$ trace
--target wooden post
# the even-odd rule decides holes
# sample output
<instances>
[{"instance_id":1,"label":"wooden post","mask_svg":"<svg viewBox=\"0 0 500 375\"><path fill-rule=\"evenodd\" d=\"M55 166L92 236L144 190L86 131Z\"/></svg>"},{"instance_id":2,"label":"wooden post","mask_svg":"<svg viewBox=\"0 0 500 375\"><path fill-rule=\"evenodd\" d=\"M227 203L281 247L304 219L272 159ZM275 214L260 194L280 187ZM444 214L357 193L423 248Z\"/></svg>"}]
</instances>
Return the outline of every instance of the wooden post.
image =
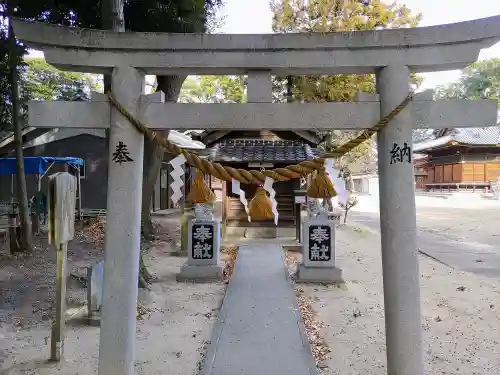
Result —
<instances>
[{"instance_id":1,"label":"wooden post","mask_svg":"<svg viewBox=\"0 0 500 375\"><path fill-rule=\"evenodd\" d=\"M65 301L66 293L66 279L67 257L67 243L65 242L59 245L57 249L56 298L56 311L55 318L52 324L51 339L51 361L60 361L63 356L64 333L65 329L65 317L66 305Z\"/></svg>"},{"instance_id":2,"label":"wooden post","mask_svg":"<svg viewBox=\"0 0 500 375\"><path fill-rule=\"evenodd\" d=\"M306 204L306 190L295 190L294 193L295 215L296 236L296 240L300 243L302 242L302 221L301 212L302 204Z\"/></svg>"},{"instance_id":3,"label":"wooden post","mask_svg":"<svg viewBox=\"0 0 500 375\"><path fill-rule=\"evenodd\" d=\"M298 201L296 199L295 201L295 219L296 235L296 239L298 243L301 243L301 204L296 202Z\"/></svg>"}]
</instances>

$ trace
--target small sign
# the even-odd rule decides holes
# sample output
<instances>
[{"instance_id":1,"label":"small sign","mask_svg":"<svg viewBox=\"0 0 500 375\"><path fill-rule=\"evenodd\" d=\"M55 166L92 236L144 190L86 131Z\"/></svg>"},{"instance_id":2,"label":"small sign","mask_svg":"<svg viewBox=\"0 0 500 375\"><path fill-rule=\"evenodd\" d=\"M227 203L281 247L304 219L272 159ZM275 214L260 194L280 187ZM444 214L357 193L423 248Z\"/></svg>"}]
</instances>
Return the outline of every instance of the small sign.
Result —
<instances>
[{"instance_id":1,"label":"small sign","mask_svg":"<svg viewBox=\"0 0 500 375\"><path fill-rule=\"evenodd\" d=\"M48 189L48 243L57 247L62 244L68 242L74 238L75 213L77 184L76 177L66 172L59 172L49 176Z\"/></svg>"},{"instance_id":2,"label":"small sign","mask_svg":"<svg viewBox=\"0 0 500 375\"><path fill-rule=\"evenodd\" d=\"M214 255L214 226L205 224L192 224L192 259L213 259Z\"/></svg>"},{"instance_id":3,"label":"small sign","mask_svg":"<svg viewBox=\"0 0 500 375\"><path fill-rule=\"evenodd\" d=\"M295 196L295 203L298 204L305 204L306 202L306 196Z\"/></svg>"},{"instance_id":4,"label":"small sign","mask_svg":"<svg viewBox=\"0 0 500 375\"><path fill-rule=\"evenodd\" d=\"M331 260L332 256L331 239L331 227L328 225L310 225L308 232L308 257L310 261L327 261Z\"/></svg>"},{"instance_id":5,"label":"small sign","mask_svg":"<svg viewBox=\"0 0 500 375\"><path fill-rule=\"evenodd\" d=\"M250 168L273 168L274 166L274 164L270 163L249 163L248 166Z\"/></svg>"}]
</instances>

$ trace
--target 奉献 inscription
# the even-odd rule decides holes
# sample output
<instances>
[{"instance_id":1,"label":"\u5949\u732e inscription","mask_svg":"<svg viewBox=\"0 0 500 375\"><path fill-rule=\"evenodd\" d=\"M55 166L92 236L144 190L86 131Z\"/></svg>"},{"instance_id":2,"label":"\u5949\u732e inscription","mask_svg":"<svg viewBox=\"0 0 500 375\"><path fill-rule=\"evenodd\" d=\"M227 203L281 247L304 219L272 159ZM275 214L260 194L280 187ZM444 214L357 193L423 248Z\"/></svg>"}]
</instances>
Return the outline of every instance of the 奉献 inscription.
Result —
<instances>
[{"instance_id":1,"label":"\u5949\u732e inscription","mask_svg":"<svg viewBox=\"0 0 500 375\"><path fill-rule=\"evenodd\" d=\"M332 258L331 239L331 230L330 226L326 225L310 225L309 228L309 261L328 261Z\"/></svg>"},{"instance_id":2,"label":"\u5949\u732e inscription","mask_svg":"<svg viewBox=\"0 0 500 375\"><path fill-rule=\"evenodd\" d=\"M128 162L133 162L133 160L130 156L130 152L128 150L127 146L121 141L120 140L116 146L116 147L115 151L112 156L112 161L121 165Z\"/></svg>"},{"instance_id":3,"label":"\u5949\u732e inscription","mask_svg":"<svg viewBox=\"0 0 500 375\"><path fill-rule=\"evenodd\" d=\"M411 147L407 145L409 144L405 141L402 147L396 143L394 143L392 149L388 152L390 152L390 164L391 164L406 163L404 162L411 163L412 161L412 154Z\"/></svg>"},{"instance_id":4,"label":"\u5949\u732e inscription","mask_svg":"<svg viewBox=\"0 0 500 375\"><path fill-rule=\"evenodd\" d=\"M192 224L192 255L193 259L213 259L214 255L214 226L210 225L202 224Z\"/></svg>"}]
</instances>

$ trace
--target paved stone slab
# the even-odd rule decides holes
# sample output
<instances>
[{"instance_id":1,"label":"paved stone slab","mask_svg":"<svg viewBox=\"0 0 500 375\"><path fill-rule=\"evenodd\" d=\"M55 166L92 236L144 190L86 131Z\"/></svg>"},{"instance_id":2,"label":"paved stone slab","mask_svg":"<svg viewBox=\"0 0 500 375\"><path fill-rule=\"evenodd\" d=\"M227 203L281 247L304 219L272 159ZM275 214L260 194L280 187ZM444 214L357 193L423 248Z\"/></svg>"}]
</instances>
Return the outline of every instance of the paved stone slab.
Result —
<instances>
[{"instance_id":1,"label":"paved stone slab","mask_svg":"<svg viewBox=\"0 0 500 375\"><path fill-rule=\"evenodd\" d=\"M317 375L316 367L303 328L294 293L293 287L284 264L283 251L277 244L256 244L240 246L235 269L224 300L223 305L203 370L201 375L286 375Z\"/></svg>"}]
</instances>

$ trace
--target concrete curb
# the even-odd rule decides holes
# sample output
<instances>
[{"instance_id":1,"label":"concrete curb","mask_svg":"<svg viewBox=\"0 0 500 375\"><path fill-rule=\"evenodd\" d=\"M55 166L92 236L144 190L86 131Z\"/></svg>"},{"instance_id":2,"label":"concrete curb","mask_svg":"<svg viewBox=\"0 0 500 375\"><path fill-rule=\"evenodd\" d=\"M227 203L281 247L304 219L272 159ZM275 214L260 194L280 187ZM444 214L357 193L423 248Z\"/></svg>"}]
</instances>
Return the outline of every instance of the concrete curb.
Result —
<instances>
[{"instance_id":1,"label":"concrete curb","mask_svg":"<svg viewBox=\"0 0 500 375\"><path fill-rule=\"evenodd\" d=\"M205 357L203 361L202 367L198 375L212 375L211 372L216 356L218 343L222 334L224 321L227 314L227 301L232 292L231 281L236 271L236 266L233 267L233 273L226 289L224 297L222 301L221 308L218 315L214 325L212 336L209 347L206 352ZM235 261L235 265L238 260L238 254Z\"/></svg>"}]
</instances>

